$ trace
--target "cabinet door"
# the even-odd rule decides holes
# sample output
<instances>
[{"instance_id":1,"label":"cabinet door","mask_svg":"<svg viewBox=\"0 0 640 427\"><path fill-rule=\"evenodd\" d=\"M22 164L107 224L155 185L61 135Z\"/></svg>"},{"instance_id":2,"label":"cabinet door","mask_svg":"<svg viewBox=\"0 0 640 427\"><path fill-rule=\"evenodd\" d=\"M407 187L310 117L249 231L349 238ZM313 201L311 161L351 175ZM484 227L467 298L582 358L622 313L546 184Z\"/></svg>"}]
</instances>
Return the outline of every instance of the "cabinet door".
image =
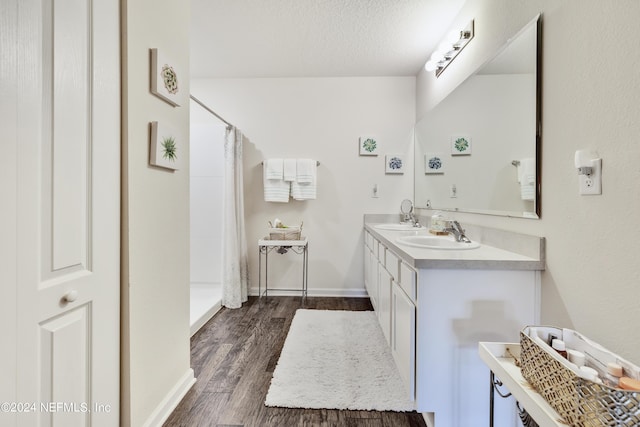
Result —
<instances>
[{"instance_id":1,"label":"cabinet door","mask_svg":"<svg viewBox=\"0 0 640 427\"><path fill-rule=\"evenodd\" d=\"M392 280L391 276L381 264L378 268L379 269L378 304L378 319L388 344L391 344L391 292Z\"/></svg>"},{"instance_id":2,"label":"cabinet door","mask_svg":"<svg viewBox=\"0 0 640 427\"><path fill-rule=\"evenodd\" d=\"M370 251L366 243L365 242L363 253L364 280L365 289L366 289L369 294L371 293L369 291L370 287L370 261L371 257L370 255Z\"/></svg>"},{"instance_id":3,"label":"cabinet door","mask_svg":"<svg viewBox=\"0 0 640 427\"><path fill-rule=\"evenodd\" d=\"M416 309L414 304L406 295L400 287L394 283L392 287L392 341L391 343L392 353L409 395L413 401L415 394L415 329Z\"/></svg>"},{"instance_id":4,"label":"cabinet door","mask_svg":"<svg viewBox=\"0 0 640 427\"><path fill-rule=\"evenodd\" d=\"M369 263L369 267L368 280L369 286L367 290L374 310L377 310L378 302L378 283L379 279L378 274L378 262L376 257L372 251L368 251Z\"/></svg>"}]
</instances>

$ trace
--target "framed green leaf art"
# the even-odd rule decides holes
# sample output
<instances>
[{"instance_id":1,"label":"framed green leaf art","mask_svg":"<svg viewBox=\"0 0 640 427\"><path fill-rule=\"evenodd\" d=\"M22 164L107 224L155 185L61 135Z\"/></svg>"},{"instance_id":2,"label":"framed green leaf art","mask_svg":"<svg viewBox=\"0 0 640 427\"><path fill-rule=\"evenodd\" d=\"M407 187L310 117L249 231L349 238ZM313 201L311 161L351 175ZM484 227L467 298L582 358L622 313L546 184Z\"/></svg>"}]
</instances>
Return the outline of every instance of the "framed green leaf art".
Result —
<instances>
[{"instance_id":1,"label":"framed green leaf art","mask_svg":"<svg viewBox=\"0 0 640 427\"><path fill-rule=\"evenodd\" d=\"M179 166L181 159L184 154L181 150L182 146L182 140L178 133L171 127L155 121L150 123L150 151L149 162L151 165L173 170L177 170Z\"/></svg>"}]
</instances>

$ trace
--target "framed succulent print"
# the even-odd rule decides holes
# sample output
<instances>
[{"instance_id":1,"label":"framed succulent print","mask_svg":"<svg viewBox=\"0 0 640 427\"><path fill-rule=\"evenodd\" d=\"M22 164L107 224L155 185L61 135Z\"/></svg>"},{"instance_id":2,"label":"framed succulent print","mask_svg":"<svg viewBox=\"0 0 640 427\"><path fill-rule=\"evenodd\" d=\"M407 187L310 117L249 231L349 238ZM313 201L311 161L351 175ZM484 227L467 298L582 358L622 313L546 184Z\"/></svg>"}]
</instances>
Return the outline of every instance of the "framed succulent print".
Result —
<instances>
[{"instance_id":1,"label":"framed succulent print","mask_svg":"<svg viewBox=\"0 0 640 427\"><path fill-rule=\"evenodd\" d=\"M182 141L180 135L171 127L154 121L150 123L150 148L149 163L154 166L172 170L177 170L181 159L181 149Z\"/></svg>"},{"instance_id":2,"label":"framed succulent print","mask_svg":"<svg viewBox=\"0 0 640 427\"><path fill-rule=\"evenodd\" d=\"M425 174L443 174L445 171L446 162L445 164L445 156L441 153L427 153L424 155L425 165Z\"/></svg>"},{"instance_id":3,"label":"framed succulent print","mask_svg":"<svg viewBox=\"0 0 640 427\"><path fill-rule=\"evenodd\" d=\"M156 48L152 48L150 51L151 71L150 88L151 93L173 106L179 106L180 81L178 73L174 63L167 58Z\"/></svg>"},{"instance_id":4,"label":"framed succulent print","mask_svg":"<svg viewBox=\"0 0 640 427\"><path fill-rule=\"evenodd\" d=\"M385 155L385 173L390 174L404 174L405 164L404 156L400 155Z\"/></svg>"},{"instance_id":5,"label":"framed succulent print","mask_svg":"<svg viewBox=\"0 0 640 427\"><path fill-rule=\"evenodd\" d=\"M453 136L451 139L451 155L470 155L472 147L471 142L471 137L467 136L459 135L461 136Z\"/></svg>"},{"instance_id":6,"label":"framed succulent print","mask_svg":"<svg viewBox=\"0 0 640 427\"><path fill-rule=\"evenodd\" d=\"M359 138L359 154L362 156L378 156L379 143L375 137L368 136L364 136Z\"/></svg>"}]
</instances>

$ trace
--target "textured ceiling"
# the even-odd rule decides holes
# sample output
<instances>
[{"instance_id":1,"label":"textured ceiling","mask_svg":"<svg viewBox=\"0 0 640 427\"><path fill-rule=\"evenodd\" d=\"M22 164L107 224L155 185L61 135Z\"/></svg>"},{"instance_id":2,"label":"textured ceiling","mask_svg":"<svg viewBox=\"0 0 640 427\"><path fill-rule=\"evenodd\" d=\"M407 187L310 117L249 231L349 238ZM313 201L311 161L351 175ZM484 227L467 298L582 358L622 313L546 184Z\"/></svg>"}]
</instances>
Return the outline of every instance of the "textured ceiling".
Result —
<instances>
[{"instance_id":1,"label":"textured ceiling","mask_svg":"<svg viewBox=\"0 0 640 427\"><path fill-rule=\"evenodd\" d=\"M376 76L415 76L440 41L463 4L465 0L191 0L191 75L195 78Z\"/></svg>"}]
</instances>

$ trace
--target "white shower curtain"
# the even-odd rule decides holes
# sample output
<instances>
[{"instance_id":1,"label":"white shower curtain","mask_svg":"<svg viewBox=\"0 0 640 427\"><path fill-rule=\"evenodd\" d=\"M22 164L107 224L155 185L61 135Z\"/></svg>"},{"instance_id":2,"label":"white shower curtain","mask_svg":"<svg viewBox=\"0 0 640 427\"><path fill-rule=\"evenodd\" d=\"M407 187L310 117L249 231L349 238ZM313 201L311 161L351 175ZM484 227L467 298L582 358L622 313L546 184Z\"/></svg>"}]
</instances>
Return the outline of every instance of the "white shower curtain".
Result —
<instances>
[{"instance_id":1,"label":"white shower curtain","mask_svg":"<svg viewBox=\"0 0 640 427\"><path fill-rule=\"evenodd\" d=\"M240 308L243 302L248 300L248 257L245 230L243 195L243 171L242 164L243 136L241 132L234 127L228 126L226 131L225 144L225 154L223 224L223 282L222 305L229 308Z\"/></svg>"}]
</instances>

